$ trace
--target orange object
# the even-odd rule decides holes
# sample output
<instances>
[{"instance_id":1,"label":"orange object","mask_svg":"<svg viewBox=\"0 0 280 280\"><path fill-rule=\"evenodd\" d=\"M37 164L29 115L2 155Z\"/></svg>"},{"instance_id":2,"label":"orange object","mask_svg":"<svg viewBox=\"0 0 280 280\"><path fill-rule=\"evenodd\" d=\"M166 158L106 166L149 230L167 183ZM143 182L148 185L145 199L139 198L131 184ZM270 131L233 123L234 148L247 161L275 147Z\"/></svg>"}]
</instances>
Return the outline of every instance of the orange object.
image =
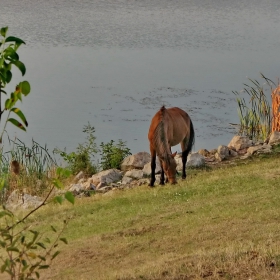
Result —
<instances>
[{"instance_id":1,"label":"orange object","mask_svg":"<svg viewBox=\"0 0 280 280\"><path fill-rule=\"evenodd\" d=\"M278 85L278 87L272 91L272 95L271 93L272 99L272 132L276 131L280 131L280 85Z\"/></svg>"}]
</instances>

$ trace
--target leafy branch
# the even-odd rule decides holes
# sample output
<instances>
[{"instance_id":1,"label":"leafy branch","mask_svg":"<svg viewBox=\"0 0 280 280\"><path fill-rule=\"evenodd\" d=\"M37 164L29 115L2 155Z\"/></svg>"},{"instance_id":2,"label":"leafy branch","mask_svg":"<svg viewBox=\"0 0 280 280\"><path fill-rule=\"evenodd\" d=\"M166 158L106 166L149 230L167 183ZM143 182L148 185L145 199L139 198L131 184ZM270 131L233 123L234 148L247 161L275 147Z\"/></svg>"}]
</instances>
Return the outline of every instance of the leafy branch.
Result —
<instances>
[{"instance_id":1,"label":"leafy branch","mask_svg":"<svg viewBox=\"0 0 280 280\"><path fill-rule=\"evenodd\" d=\"M0 136L0 142L2 142L2 138L8 122L25 131L28 124L24 114L19 108L15 107L15 105L19 100L22 101L22 97L29 94L31 89L28 81L23 81L16 85L15 90L11 93L9 98L5 89L6 85L10 83L12 79L12 66L15 66L21 73L23 77L26 72L26 68L24 64L20 61L17 51L20 46L26 43L19 38L12 36L7 36L8 27L4 27L0 29L0 34L2 38L0 38L0 123L2 120L2 116L6 110L8 112L7 117L4 123L4 127L2 132ZM7 95L7 98L3 108L2 99L2 94ZM11 113L14 113L20 120L20 121L10 116Z\"/></svg>"}]
</instances>

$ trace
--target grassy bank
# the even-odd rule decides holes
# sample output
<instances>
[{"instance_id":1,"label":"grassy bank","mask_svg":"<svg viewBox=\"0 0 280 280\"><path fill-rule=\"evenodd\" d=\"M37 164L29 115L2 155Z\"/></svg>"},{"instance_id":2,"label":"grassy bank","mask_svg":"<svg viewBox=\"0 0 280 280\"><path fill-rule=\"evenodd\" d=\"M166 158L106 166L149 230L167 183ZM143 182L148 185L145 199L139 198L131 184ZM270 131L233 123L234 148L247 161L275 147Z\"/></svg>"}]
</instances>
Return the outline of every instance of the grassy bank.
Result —
<instances>
[{"instance_id":1,"label":"grassy bank","mask_svg":"<svg viewBox=\"0 0 280 280\"><path fill-rule=\"evenodd\" d=\"M280 216L279 212L280 184L280 159L278 153L272 156L264 156L214 169L190 170L186 181L181 181L175 186L168 185L151 188L143 186L128 190L111 192L105 195L97 195L87 198L77 199L75 206L64 205L60 207L49 205L42 209L33 217L34 227L38 227L42 230L47 229L50 224L61 227L61 220L66 216L71 218L65 234L70 244L65 245L50 269L43 274L46 279L208 279L280 279Z\"/></svg>"}]
</instances>

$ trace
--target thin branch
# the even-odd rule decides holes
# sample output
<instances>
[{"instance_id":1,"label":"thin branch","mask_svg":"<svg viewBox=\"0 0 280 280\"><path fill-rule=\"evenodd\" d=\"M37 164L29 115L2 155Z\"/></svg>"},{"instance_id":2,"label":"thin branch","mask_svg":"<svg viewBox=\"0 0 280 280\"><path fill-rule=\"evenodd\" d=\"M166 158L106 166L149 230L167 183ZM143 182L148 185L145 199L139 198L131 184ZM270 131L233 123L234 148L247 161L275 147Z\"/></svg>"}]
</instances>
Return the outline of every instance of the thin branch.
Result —
<instances>
[{"instance_id":1,"label":"thin branch","mask_svg":"<svg viewBox=\"0 0 280 280\"><path fill-rule=\"evenodd\" d=\"M13 225L8 227L7 230L9 230L14 227L21 223L22 223L32 214L38 210L38 209L47 204L46 202L55 187L56 186L52 186L51 190L49 192L42 203L31 211L23 218L17 222Z\"/></svg>"}]
</instances>

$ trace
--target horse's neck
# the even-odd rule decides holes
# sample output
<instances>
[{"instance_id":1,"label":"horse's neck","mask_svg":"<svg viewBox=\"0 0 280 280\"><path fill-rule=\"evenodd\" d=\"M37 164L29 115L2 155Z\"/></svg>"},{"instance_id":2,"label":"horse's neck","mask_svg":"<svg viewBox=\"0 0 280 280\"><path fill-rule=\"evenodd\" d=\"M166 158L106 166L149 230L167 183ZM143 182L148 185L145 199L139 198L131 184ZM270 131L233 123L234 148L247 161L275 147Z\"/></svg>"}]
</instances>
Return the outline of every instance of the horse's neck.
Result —
<instances>
[{"instance_id":1,"label":"horse's neck","mask_svg":"<svg viewBox=\"0 0 280 280\"><path fill-rule=\"evenodd\" d=\"M171 153L170 150L168 143L168 137L166 128L163 121L161 121L158 126L157 137L156 135L157 142L157 144L156 142L158 156L162 158L168 158L168 155Z\"/></svg>"}]
</instances>

